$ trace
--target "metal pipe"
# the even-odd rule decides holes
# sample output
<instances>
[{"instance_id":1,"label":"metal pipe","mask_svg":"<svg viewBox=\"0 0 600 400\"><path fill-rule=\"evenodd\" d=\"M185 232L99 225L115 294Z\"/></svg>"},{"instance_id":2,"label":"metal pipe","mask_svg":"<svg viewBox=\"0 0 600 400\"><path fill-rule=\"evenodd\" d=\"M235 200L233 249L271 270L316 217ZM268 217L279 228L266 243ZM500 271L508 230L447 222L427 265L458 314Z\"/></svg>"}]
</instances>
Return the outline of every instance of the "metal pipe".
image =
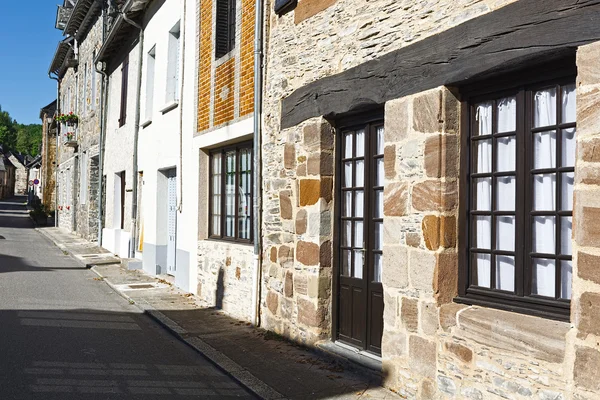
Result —
<instances>
[{"instance_id":1,"label":"metal pipe","mask_svg":"<svg viewBox=\"0 0 600 400\"><path fill-rule=\"evenodd\" d=\"M133 173L132 185L132 221L131 228L132 244L130 247L130 257L134 259L137 240L137 212L138 206L137 202L138 190L138 143L140 123L141 88L142 78L143 56L144 31L141 25L138 24L128 18L125 12L121 12L124 21L138 29L139 29L138 56L138 71L136 93L136 107L134 131ZM127 10L129 2L123 9Z\"/></svg>"},{"instance_id":2,"label":"metal pipe","mask_svg":"<svg viewBox=\"0 0 600 400\"><path fill-rule=\"evenodd\" d=\"M182 214L183 198L183 165L182 167L183 159L183 116L183 96L185 76L185 26L187 0L183 0L183 16L180 25L181 58L181 78L179 96L179 134L179 169L178 173L180 194L179 199L178 211Z\"/></svg>"},{"instance_id":3,"label":"metal pipe","mask_svg":"<svg viewBox=\"0 0 600 400\"><path fill-rule=\"evenodd\" d=\"M55 227L58 227L58 165L58 146L60 135L60 124L57 123L56 145L55 150L56 155L55 168L55 199L54 203L55 219ZM58 77L52 77L49 71L48 76L49 78L57 81L57 99L56 114L59 115L60 113L60 108L61 104L60 99L60 86L61 82Z\"/></svg>"},{"instance_id":4,"label":"metal pipe","mask_svg":"<svg viewBox=\"0 0 600 400\"><path fill-rule=\"evenodd\" d=\"M261 217L261 202L262 198L261 185L261 145L262 89L263 21L263 0L256 0L255 13L254 68L254 111L253 158L254 164L253 189L254 197L253 201L254 213L254 224L253 228L254 244L254 257L252 303L252 323L256 326L260 325L261 278L262 274Z\"/></svg>"}]
</instances>

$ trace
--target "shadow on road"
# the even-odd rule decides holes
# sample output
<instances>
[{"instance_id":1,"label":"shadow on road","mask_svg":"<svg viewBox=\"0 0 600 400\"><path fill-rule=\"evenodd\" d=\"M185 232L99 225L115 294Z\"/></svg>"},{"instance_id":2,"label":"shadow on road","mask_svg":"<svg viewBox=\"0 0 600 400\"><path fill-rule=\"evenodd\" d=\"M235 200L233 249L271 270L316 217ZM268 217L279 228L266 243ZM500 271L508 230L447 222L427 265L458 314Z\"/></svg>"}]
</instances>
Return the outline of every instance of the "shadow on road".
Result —
<instances>
[{"instance_id":1,"label":"shadow on road","mask_svg":"<svg viewBox=\"0 0 600 400\"><path fill-rule=\"evenodd\" d=\"M3 254L0 254L0 273L21 272L51 272L57 270L76 270L72 267L64 267L66 268L58 267L42 267L28 264L24 260L24 258Z\"/></svg>"}]
</instances>

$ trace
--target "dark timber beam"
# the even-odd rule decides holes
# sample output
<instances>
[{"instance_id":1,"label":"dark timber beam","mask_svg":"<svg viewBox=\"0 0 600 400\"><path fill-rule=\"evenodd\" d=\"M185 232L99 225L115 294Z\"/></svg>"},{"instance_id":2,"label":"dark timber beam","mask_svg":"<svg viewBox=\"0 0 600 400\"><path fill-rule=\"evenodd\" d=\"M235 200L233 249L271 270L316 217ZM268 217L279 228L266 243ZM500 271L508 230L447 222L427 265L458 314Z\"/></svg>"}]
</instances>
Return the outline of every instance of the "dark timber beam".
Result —
<instances>
[{"instance_id":1,"label":"dark timber beam","mask_svg":"<svg viewBox=\"0 0 600 400\"><path fill-rule=\"evenodd\" d=\"M460 84L504 67L511 68L529 63L541 56L573 49L584 44L600 40L600 0L520 0L495 11L468 21L460 25L365 63L339 74L318 80L298 89L282 100L281 129L294 126L307 119L318 116L334 117L338 115L383 104L387 101L444 85Z\"/></svg>"}]
</instances>

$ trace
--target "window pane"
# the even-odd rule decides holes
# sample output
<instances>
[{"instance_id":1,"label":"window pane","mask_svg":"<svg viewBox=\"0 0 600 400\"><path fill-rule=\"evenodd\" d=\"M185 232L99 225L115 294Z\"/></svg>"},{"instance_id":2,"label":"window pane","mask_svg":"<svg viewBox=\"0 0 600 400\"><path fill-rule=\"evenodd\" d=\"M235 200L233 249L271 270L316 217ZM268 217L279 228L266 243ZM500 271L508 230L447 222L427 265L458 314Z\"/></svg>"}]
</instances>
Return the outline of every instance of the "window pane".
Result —
<instances>
[{"instance_id":1,"label":"window pane","mask_svg":"<svg viewBox=\"0 0 600 400\"><path fill-rule=\"evenodd\" d=\"M562 87L562 122L564 123L575 122L576 118L576 91L575 84L571 84Z\"/></svg>"},{"instance_id":2,"label":"window pane","mask_svg":"<svg viewBox=\"0 0 600 400\"><path fill-rule=\"evenodd\" d=\"M538 253L555 254L555 245L556 241L555 237L556 231L555 225L556 221L554 216L533 216L533 252Z\"/></svg>"},{"instance_id":3,"label":"window pane","mask_svg":"<svg viewBox=\"0 0 600 400\"><path fill-rule=\"evenodd\" d=\"M509 98L504 98L497 101L497 133L516 131L516 97L507 97Z\"/></svg>"},{"instance_id":4,"label":"window pane","mask_svg":"<svg viewBox=\"0 0 600 400\"><path fill-rule=\"evenodd\" d=\"M344 137L345 143L344 147L345 149L344 154L344 158L352 158L353 154L353 132L347 132L349 133L345 133Z\"/></svg>"},{"instance_id":5,"label":"window pane","mask_svg":"<svg viewBox=\"0 0 600 400\"><path fill-rule=\"evenodd\" d=\"M221 166L221 162L222 158L220 153L215 153L217 154L212 155L212 171L213 175L212 180L212 216L213 214L212 223L212 230L211 234L214 235L220 236L221 232L220 228L221 222L221 185L222 181Z\"/></svg>"},{"instance_id":6,"label":"window pane","mask_svg":"<svg viewBox=\"0 0 600 400\"><path fill-rule=\"evenodd\" d=\"M539 127L552 125L556 125L556 88L550 88L535 92L534 98L534 127Z\"/></svg>"},{"instance_id":7,"label":"window pane","mask_svg":"<svg viewBox=\"0 0 600 400\"><path fill-rule=\"evenodd\" d=\"M561 255L572 255L572 217L561 217Z\"/></svg>"},{"instance_id":8,"label":"window pane","mask_svg":"<svg viewBox=\"0 0 600 400\"><path fill-rule=\"evenodd\" d=\"M566 167L572 167L575 165L576 147L576 143L575 139L576 129L574 128L569 128L561 131L562 152L561 157L561 166Z\"/></svg>"},{"instance_id":9,"label":"window pane","mask_svg":"<svg viewBox=\"0 0 600 400\"><path fill-rule=\"evenodd\" d=\"M352 215L352 201L353 195L352 191L345 191L343 197L343 208L342 206L343 212L343 216L346 217L351 217Z\"/></svg>"},{"instance_id":10,"label":"window pane","mask_svg":"<svg viewBox=\"0 0 600 400\"><path fill-rule=\"evenodd\" d=\"M352 253L348 250L343 250L342 253L342 270L341 272L343 276L350 276L351 272L351 259Z\"/></svg>"},{"instance_id":11,"label":"window pane","mask_svg":"<svg viewBox=\"0 0 600 400\"><path fill-rule=\"evenodd\" d=\"M252 150L248 148L244 148L239 150L240 162L238 197L238 237L242 239L250 239L252 194L252 183L251 174L252 170L251 155Z\"/></svg>"},{"instance_id":12,"label":"window pane","mask_svg":"<svg viewBox=\"0 0 600 400\"><path fill-rule=\"evenodd\" d=\"M486 140L480 140L475 142L473 151L474 161L474 173L488 173L492 172L492 142L491 138Z\"/></svg>"},{"instance_id":13,"label":"window pane","mask_svg":"<svg viewBox=\"0 0 600 400\"><path fill-rule=\"evenodd\" d=\"M356 152L355 157L364 157L365 141L365 133L362 129L356 132Z\"/></svg>"},{"instance_id":14,"label":"window pane","mask_svg":"<svg viewBox=\"0 0 600 400\"><path fill-rule=\"evenodd\" d=\"M475 216L474 220L473 235L472 239L473 247L483 249L491 249L491 216Z\"/></svg>"},{"instance_id":15,"label":"window pane","mask_svg":"<svg viewBox=\"0 0 600 400\"><path fill-rule=\"evenodd\" d=\"M561 263L561 292L560 297L564 299L571 299L572 293L572 261L562 260Z\"/></svg>"},{"instance_id":16,"label":"window pane","mask_svg":"<svg viewBox=\"0 0 600 400\"><path fill-rule=\"evenodd\" d=\"M376 282L381 282L382 280L382 255L380 254L375 253L374 255L374 259L373 274L374 272L373 281Z\"/></svg>"},{"instance_id":17,"label":"window pane","mask_svg":"<svg viewBox=\"0 0 600 400\"><path fill-rule=\"evenodd\" d=\"M344 163L344 187L352 187L353 185L353 180L352 182L353 176L353 163L350 161Z\"/></svg>"},{"instance_id":18,"label":"window pane","mask_svg":"<svg viewBox=\"0 0 600 400\"><path fill-rule=\"evenodd\" d=\"M573 198L574 176L574 172L566 173L561 174L561 209L567 211L572 210L573 206Z\"/></svg>"},{"instance_id":19,"label":"window pane","mask_svg":"<svg viewBox=\"0 0 600 400\"><path fill-rule=\"evenodd\" d=\"M363 277L363 254L364 254L362 250L356 250L352 253L354 253L354 270L353 277L356 278L362 279Z\"/></svg>"},{"instance_id":20,"label":"window pane","mask_svg":"<svg viewBox=\"0 0 600 400\"><path fill-rule=\"evenodd\" d=\"M385 176L384 167L384 159L382 158L378 158L380 159L376 159L376 179L375 186L384 186L384 180Z\"/></svg>"},{"instance_id":21,"label":"window pane","mask_svg":"<svg viewBox=\"0 0 600 400\"><path fill-rule=\"evenodd\" d=\"M501 250L510 251L514 251L515 247L515 216L502 216L500 217L496 217L496 249Z\"/></svg>"},{"instance_id":22,"label":"window pane","mask_svg":"<svg viewBox=\"0 0 600 400\"><path fill-rule=\"evenodd\" d=\"M515 211L516 191L516 178L513 176L508 176L506 177L500 177L496 178L496 210L501 211Z\"/></svg>"},{"instance_id":23,"label":"window pane","mask_svg":"<svg viewBox=\"0 0 600 400\"><path fill-rule=\"evenodd\" d=\"M354 217L363 217L364 203L364 192L362 191L356 191L355 194L355 212Z\"/></svg>"},{"instance_id":24,"label":"window pane","mask_svg":"<svg viewBox=\"0 0 600 400\"><path fill-rule=\"evenodd\" d=\"M384 143L385 145L384 136L384 128L385 127L381 126L377 128L377 149L376 153L379 154L383 154L384 152Z\"/></svg>"},{"instance_id":25,"label":"window pane","mask_svg":"<svg viewBox=\"0 0 600 400\"><path fill-rule=\"evenodd\" d=\"M556 130L534 133L534 169L547 168L556 168Z\"/></svg>"},{"instance_id":26,"label":"window pane","mask_svg":"<svg viewBox=\"0 0 600 400\"><path fill-rule=\"evenodd\" d=\"M355 166L356 170L355 185L357 187L363 187L364 185L364 161L362 160L360 161L356 161Z\"/></svg>"},{"instance_id":27,"label":"window pane","mask_svg":"<svg viewBox=\"0 0 600 400\"><path fill-rule=\"evenodd\" d=\"M486 211L491 210L491 188L492 178L474 178L473 181L475 189L474 192L475 198L474 200L475 210Z\"/></svg>"},{"instance_id":28,"label":"window pane","mask_svg":"<svg viewBox=\"0 0 600 400\"><path fill-rule=\"evenodd\" d=\"M226 153L226 192L225 227L225 231L224 235L228 237L234 237L235 233L235 221L236 197L235 199L236 191L235 181L236 169L236 151L230 151Z\"/></svg>"},{"instance_id":29,"label":"window pane","mask_svg":"<svg viewBox=\"0 0 600 400\"><path fill-rule=\"evenodd\" d=\"M515 274L515 258L511 256L496 255L496 280L495 285L496 289L514 292Z\"/></svg>"},{"instance_id":30,"label":"window pane","mask_svg":"<svg viewBox=\"0 0 600 400\"><path fill-rule=\"evenodd\" d=\"M342 232L342 246L345 247L351 247L352 233L352 222L350 221L343 221L342 224L343 227Z\"/></svg>"},{"instance_id":31,"label":"window pane","mask_svg":"<svg viewBox=\"0 0 600 400\"><path fill-rule=\"evenodd\" d=\"M511 136L507 137L497 138L497 144L496 171L499 172L511 171L515 171L516 165L516 140L515 136Z\"/></svg>"},{"instance_id":32,"label":"window pane","mask_svg":"<svg viewBox=\"0 0 600 400\"><path fill-rule=\"evenodd\" d=\"M375 198L374 213L373 217L376 218L383 218L383 190L376 190L375 193Z\"/></svg>"},{"instance_id":33,"label":"window pane","mask_svg":"<svg viewBox=\"0 0 600 400\"><path fill-rule=\"evenodd\" d=\"M492 133L492 102L487 102L479 104L475 108L475 117L476 123L474 126L474 130L473 135L488 135Z\"/></svg>"},{"instance_id":34,"label":"window pane","mask_svg":"<svg viewBox=\"0 0 600 400\"><path fill-rule=\"evenodd\" d=\"M382 250L383 246L383 223L381 222L377 222L376 224L375 222L374 241L374 250Z\"/></svg>"},{"instance_id":35,"label":"window pane","mask_svg":"<svg viewBox=\"0 0 600 400\"><path fill-rule=\"evenodd\" d=\"M543 296L554 297L555 295L555 260L551 259L533 259L532 293Z\"/></svg>"},{"instance_id":36,"label":"window pane","mask_svg":"<svg viewBox=\"0 0 600 400\"><path fill-rule=\"evenodd\" d=\"M472 255L472 262L473 284L483 287L490 288L491 286L491 254L484 254L476 253Z\"/></svg>"},{"instance_id":37,"label":"window pane","mask_svg":"<svg viewBox=\"0 0 600 400\"><path fill-rule=\"evenodd\" d=\"M364 226L362 221L355 221L354 224L354 242L353 246L356 248L364 248L364 241L363 237L364 231Z\"/></svg>"},{"instance_id":38,"label":"window pane","mask_svg":"<svg viewBox=\"0 0 600 400\"><path fill-rule=\"evenodd\" d=\"M552 173L553 174L539 174L533 176L534 190L533 196L534 198L534 210L543 211L548 211L555 210L556 204L556 174Z\"/></svg>"}]
</instances>

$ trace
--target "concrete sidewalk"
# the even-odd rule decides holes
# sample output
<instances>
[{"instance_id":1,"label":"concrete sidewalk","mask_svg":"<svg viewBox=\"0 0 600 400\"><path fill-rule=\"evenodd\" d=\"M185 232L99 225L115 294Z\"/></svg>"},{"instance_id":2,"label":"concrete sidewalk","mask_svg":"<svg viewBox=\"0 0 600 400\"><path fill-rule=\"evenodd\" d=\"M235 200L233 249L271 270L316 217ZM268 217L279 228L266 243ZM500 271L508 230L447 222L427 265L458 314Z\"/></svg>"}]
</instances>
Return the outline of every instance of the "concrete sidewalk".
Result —
<instances>
[{"instance_id":1,"label":"concrete sidewalk","mask_svg":"<svg viewBox=\"0 0 600 400\"><path fill-rule=\"evenodd\" d=\"M245 386L264 399L395 399L401 397L379 386L381 377L323 353L309 350L262 329L252 327L249 323L233 319L222 312L209 307L198 298L175 287L166 279L150 276L139 270L128 270L121 263L120 259L93 244L57 228L37 228L39 232L55 243L60 248L80 261L83 266L90 267L103 280L123 297L140 308L180 339L197 350Z\"/></svg>"}]
</instances>

